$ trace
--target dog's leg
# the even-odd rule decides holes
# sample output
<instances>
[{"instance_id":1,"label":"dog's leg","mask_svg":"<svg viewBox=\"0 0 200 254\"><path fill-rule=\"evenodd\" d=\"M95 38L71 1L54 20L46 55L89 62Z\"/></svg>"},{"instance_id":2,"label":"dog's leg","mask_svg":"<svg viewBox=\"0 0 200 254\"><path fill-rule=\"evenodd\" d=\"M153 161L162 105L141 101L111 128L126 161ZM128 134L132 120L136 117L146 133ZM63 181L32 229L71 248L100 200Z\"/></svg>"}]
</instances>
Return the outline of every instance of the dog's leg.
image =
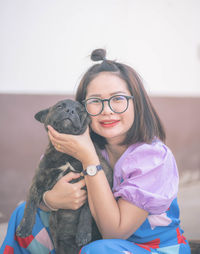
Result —
<instances>
[{"instance_id":1,"label":"dog's leg","mask_svg":"<svg viewBox=\"0 0 200 254\"><path fill-rule=\"evenodd\" d=\"M82 246L86 244L91 241L92 237L92 221L93 221L89 206L87 201L84 206L81 209L77 230L76 237L76 243L78 246ZM66 164L61 167L63 171L63 175L70 171L76 172L76 171L72 165L68 162Z\"/></svg>"},{"instance_id":2,"label":"dog's leg","mask_svg":"<svg viewBox=\"0 0 200 254\"><path fill-rule=\"evenodd\" d=\"M45 171L44 169L38 169L38 171L33 180L26 203L26 206L24 211L24 215L16 231L16 234L20 237L26 237L30 235L31 235L33 226L34 226L37 209L42 201L43 193L54 186L57 181L57 180L62 172L62 170L56 168L52 168Z\"/></svg>"},{"instance_id":3,"label":"dog's leg","mask_svg":"<svg viewBox=\"0 0 200 254\"><path fill-rule=\"evenodd\" d=\"M79 219L78 228L77 226L76 242L78 246L82 246L90 242L92 238L92 227L93 219L90 211L88 202L87 201L83 207L82 207Z\"/></svg>"},{"instance_id":4,"label":"dog's leg","mask_svg":"<svg viewBox=\"0 0 200 254\"><path fill-rule=\"evenodd\" d=\"M56 253L60 253L58 252L57 251L58 247L57 236L57 212L54 212L52 211L49 218L49 226L50 232L52 239L53 243Z\"/></svg>"},{"instance_id":5,"label":"dog's leg","mask_svg":"<svg viewBox=\"0 0 200 254\"><path fill-rule=\"evenodd\" d=\"M59 241L58 243L58 247L56 253L61 254L78 254L80 250L80 246L79 248L74 242L74 239L73 238L69 239L71 238L67 239L67 241L63 240Z\"/></svg>"},{"instance_id":6,"label":"dog's leg","mask_svg":"<svg viewBox=\"0 0 200 254\"><path fill-rule=\"evenodd\" d=\"M35 216L37 211L37 207L38 201L37 195L35 192L32 196L32 194L30 195L28 201L27 199L26 206L24 211L24 215L22 219L22 220L17 228L16 232L17 236L22 237L24 237L23 238L28 236L31 235L33 226L35 222ZM37 198L32 198L33 196Z\"/></svg>"}]
</instances>

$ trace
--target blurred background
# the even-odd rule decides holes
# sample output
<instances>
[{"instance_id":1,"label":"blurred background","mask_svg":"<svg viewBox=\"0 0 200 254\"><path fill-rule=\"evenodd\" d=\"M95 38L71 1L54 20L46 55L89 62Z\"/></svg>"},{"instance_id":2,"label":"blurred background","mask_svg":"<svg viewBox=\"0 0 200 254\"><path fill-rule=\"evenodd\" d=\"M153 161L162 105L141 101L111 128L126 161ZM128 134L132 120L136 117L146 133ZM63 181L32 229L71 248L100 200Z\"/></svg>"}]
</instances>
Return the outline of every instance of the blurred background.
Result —
<instances>
[{"instance_id":1,"label":"blurred background","mask_svg":"<svg viewBox=\"0 0 200 254\"><path fill-rule=\"evenodd\" d=\"M107 58L128 64L135 68L143 78L148 93L165 126L167 134L167 144L174 153L179 168L180 180L179 203L180 203L182 224L186 236L190 239L200 239L200 221L199 217L200 209L200 58L200 0L85 0L0 0L0 173L0 239L2 240L11 213L18 203L26 198L26 194L40 157L43 153L48 142L46 133L42 125L34 119L34 115L40 110L49 107L60 99L73 97L81 77L92 64L89 56L93 49L101 47L107 49Z\"/></svg>"}]
</instances>

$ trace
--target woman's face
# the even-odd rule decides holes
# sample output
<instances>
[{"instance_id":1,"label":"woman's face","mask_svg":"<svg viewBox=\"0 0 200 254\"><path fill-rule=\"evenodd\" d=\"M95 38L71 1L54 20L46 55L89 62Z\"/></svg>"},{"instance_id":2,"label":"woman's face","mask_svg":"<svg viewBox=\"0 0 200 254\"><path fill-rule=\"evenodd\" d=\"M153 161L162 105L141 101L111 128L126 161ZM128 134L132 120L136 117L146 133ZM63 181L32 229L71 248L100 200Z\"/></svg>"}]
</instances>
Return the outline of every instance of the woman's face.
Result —
<instances>
[{"instance_id":1,"label":"woman's face","mask_svg":"<svg viewBox=\"0 0 200 254\"><path fill-rule=\"evenodd\" d=\"M134 109L133 100L129 98L129 105L126 111L120 114L112 111L108 105L108 101L104 102L104 108L100 115L95 116L91 116L92 121L91 123L91 127L94 132L102 136L106 139L109 144L117 144L121 142L125 139L127 131L130 129L134 121ZM114 95L124 95L131 96L130 91L128 90L126 82L122 79L114 74L109 72L101 72L98 76L93 79L88 85L87 90L86 99L96 97L94 98L107 99Z\"/></svg>"}]
</instances>

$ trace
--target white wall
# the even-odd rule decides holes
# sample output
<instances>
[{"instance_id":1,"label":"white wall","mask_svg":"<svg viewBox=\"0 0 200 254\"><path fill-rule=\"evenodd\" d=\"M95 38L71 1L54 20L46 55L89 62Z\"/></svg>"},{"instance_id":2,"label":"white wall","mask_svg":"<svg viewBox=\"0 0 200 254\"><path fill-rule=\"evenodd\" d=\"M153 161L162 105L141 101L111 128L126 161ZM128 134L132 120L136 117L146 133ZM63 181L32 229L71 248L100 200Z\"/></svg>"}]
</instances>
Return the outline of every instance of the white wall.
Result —
<instances>
[{"instance_id":1,"label":"white wall","mask_svg":"<svg viewBox=\"0 0 200 254\"><path fill-rule=\"evenodd\" d=\"M146 82L147 89L153 95L200 96L200 0L194 0L66 0L0 0L0 93L74 93L75 89L82 74L92 64L88 56L94 48L103 47L107 49L108 58L124 62L131 65L139 72Z\"/></svg>"}]
</instances>

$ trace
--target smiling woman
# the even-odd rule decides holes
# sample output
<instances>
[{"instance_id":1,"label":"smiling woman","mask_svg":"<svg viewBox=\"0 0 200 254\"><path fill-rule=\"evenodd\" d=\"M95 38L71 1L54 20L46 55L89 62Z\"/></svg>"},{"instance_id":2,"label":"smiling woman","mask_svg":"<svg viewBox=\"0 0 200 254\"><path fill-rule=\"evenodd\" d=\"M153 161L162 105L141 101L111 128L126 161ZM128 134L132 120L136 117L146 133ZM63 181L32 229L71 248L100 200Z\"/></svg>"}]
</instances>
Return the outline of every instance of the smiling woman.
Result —
<instances>
[{"instance_id":1,"label":"smiling woman","mask_svg":"<svg viewBox=\"0 0 200 254\"><path fill-rule=\"evenodd\" d=\"M122 253L127 250L131 253L158 253L164 251L169 254L172 250L176 253L190 253L189 246L182 233L176 213L179 209L177 204L178 174L174 158L168 147L164 144L165 138L165 132L159 117L151 103L139 76L130 66L106 59L104 50L99 49L92 52L92 60L102 60L102 62L91 67L84 76L77 91L76 99L85 103L86 108L92 119L90 126L92 139L100 145L105 156L114 170L114 185L112 190L115 200L104 182L103 176L99 173L94 178L86 177L86 182L90 207L98 227L104 238L119 238L129 240L105 240L84 246L81 253ZM123 107L118 109L113 105L117 105L118 101L122 102ZM117 97L117 102L112 99Z\"/></svg>"},{"instance_id":2,"label":"smiling woman","mask_svg":"<svg viewBox=\"0 0 200 254\"><path fill-rule=\"evenodd\" d=\"M174 157L172 153L165 143L165 132L161 122L145 90L140 77L130 66L106 59L106 52L101 49L93 51L91 59L100 62L92 66L84 75L77 90L76 100L85 104L91 119L90 127L82 135L75 135L61 134L49 126L49 137L52 143L61 145L63 153L69 154L79 160L83 167L84 182L87 188L87 196L91 212L103 239L84 246L79 252L88 254L109 253L121 254L126 252L133 253L163 253L190 254L189 244L183 235L183 231L180 225L179 208L177 201L178 184L179 180L178 171ZM69 203L71 204L71 197L78 197L77 193L81 188L74 188L76 195L70 191L72 187L68 182L68 199L60 201L65 183L58 181L52 189L48 191L45 200L49 206L61 209ZM102 166L95 150L93 141L101 148L101 153L113 169L113 188L110 187L103 170L99 170ZM16 222L11 220L10 224L14 225L19 222L19 218ZM20 207L17 211L23 213L24 208ZM123 107L117 108L118 103L123 103ZM98 110L93 110L98 104ZM88 104L92 106L92 112Z\"/></svg>"}]
</instances>

